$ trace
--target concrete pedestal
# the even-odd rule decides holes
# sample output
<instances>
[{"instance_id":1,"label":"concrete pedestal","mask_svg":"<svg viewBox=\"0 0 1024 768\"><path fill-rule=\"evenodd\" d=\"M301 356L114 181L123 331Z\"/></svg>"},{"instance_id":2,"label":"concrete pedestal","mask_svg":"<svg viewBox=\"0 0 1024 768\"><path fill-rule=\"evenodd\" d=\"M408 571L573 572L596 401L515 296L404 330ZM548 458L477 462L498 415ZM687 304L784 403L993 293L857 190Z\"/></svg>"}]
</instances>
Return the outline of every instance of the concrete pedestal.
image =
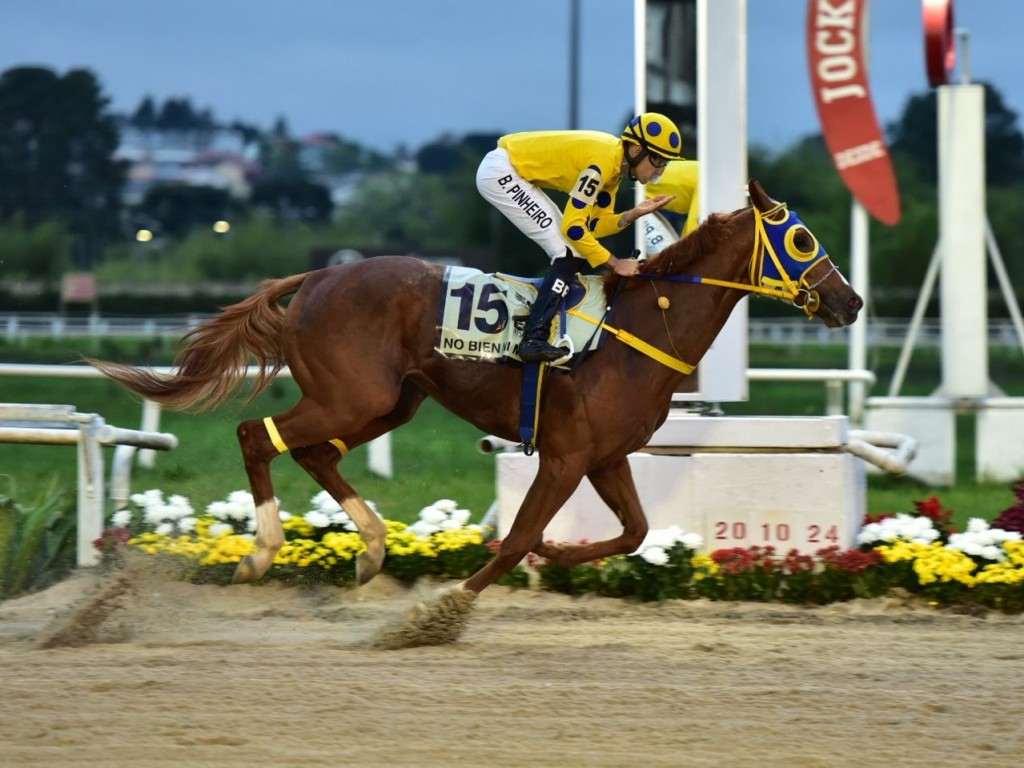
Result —
<instances>
[{"instance_id":1,"label":"concrete pedestal","mask_svg":"<svg viewBox=\"0 0 1024 768\"><path fill-rule=\"evenodd\" d=\"M867 430L905 434L917 441L917 453L906 474L930 485L950 486L956 483L956 439L955 414L948 399L936 397L871 397L866 400L865 425Z\"/></svg>"},{"instance_id":2,"label":"concrete pedestal","mask_svg":"<svg viewBox=\"0 0 1024 768\"><path fill-rule=\"evenodd\" d=\"M829 545L851 547L862 522L866 506L866 486L863 460L841 450L846 427L846 418L804 419L684 416L670 419L652 439L650 448L660 453L635 452L629 460L640 499L652 529L675 525L702 536L707 551L737 546L773 546L783 554L794 548L807 555ZM586 479L546 529L545 539L566 542L607 539L620 534L621 525ZM497 455L498 534L505 537L535 475L539 459L518 453L506 453Z\"/></svg>"}]
</instances>

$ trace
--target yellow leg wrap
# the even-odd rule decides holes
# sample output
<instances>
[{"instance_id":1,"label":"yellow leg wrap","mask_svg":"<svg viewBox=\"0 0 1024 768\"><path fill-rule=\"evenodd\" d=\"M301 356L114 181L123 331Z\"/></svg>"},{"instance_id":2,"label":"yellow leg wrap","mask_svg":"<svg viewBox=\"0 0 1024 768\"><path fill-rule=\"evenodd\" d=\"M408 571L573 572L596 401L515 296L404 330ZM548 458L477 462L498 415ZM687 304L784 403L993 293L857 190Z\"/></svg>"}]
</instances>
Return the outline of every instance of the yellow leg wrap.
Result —
<instances>
[{"instance_id":1,"label":"yellow leg wrap","mask_svg":"<svg viewBox=\"0 0 1024 768\"><path fill-rule=\"evenodd\" d=\"M343 441L339 439L333 439L329 441L329 442L336 447L343 456L348 453L349 449Z\"/></svg>"},{"instance_id":2,"label":"yellow leg wrap","mask_svg":"<svg viewBox=\"0 0 1024 768\"><path fill-rule=\"evenodd\" d=\"M272 443L280 453L288 452L288 448L282 439L278 430L271 417L265 417L263 422L269 437Z\"/></svg>"}]
</instances>

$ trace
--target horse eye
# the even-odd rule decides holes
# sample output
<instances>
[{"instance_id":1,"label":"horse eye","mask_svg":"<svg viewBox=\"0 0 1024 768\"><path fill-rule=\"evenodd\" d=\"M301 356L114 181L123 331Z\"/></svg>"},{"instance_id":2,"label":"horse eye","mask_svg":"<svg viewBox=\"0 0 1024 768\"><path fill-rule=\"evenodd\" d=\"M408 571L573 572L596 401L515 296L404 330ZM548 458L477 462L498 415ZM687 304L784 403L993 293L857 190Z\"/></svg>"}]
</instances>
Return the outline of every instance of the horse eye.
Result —
<instances>
[{"instance_id":1,"label":"horse eye","mask_svg":"<svg viewBox=\"0 0 1024 768\"><path fill-rule=\"evenodd\" d=\"M791 240L796 251L801 254L810 255L817 251L817 242L807 229L799 227Z\"/></svg>"}]
</instances>

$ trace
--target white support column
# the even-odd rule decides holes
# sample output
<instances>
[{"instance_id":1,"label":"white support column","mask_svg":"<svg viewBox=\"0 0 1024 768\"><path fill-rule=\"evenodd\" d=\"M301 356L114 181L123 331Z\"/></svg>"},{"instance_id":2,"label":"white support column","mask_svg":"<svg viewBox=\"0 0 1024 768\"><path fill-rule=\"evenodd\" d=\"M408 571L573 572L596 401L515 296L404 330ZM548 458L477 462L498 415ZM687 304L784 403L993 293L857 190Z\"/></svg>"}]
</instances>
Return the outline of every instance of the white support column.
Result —
<instances>
[{"instance_id":1,"label":"white support column","mask_svg":"<svg viewBox=\"0 0 1024 768\"><path fill-rule=\"evenodd\" d=\"M746 205L747 154L747 0L699 0L697 8L698 91L698 137L700 216L703 221L710 212L735 210ZM699 366L699 393L702 399L717 401L742 401L748 399L746 371L748 364L747 332L748 308L746 299L739 302L728 321Z\"/></svg>"},{"instance_id":2,"label":"white support column","mask_svg":"<svg viewBox=\"0 0 1024 768\"><path fill-rule=\"evenodd\" d=\"M854 323L849 329L850 337L848 357L848 367L852 370L864 370L867 366L867 331L869 316L872 311L870 300L869 240L870 236L869 219L866 209L855 199L852 204L851 217L851 268L850 279L852 284L860 293L865 303L859 322ZM851 381L848 386L848 410L851 423L857 427L863 426L866 391L863 383L859 381Z\"/></svg>"},{"instance_id":3,"label":"white support column","mask_svg":"<svg viewBox=\"0 0 1024 768\"><path fill-rule=\"evenodd\" d=\"M140 430L148 432L158 432L159 430L161 415L161 406L154 401L146 399L143 402L143 409ZM139 450L137 458L139 466L152 469L155 465L156 457L156 452L152 449L145 448Z\"/></svg>"},{"instance_id":4,"label":"white support column","mask_svg":"<svg viewBox=\"0 0 1024 768\"><path fill-rule=\"evenodd\" d=\"M96 416L90 420L80 424L80 439L77 446L78 458L77 560L77 564L82 567L98 564L101 555L92 543L101 536L104 519L105 493L104 469L102 451L98 436L105 423L101 417Z\"/></svg>"},{"instance_id":5,"label":"white support column","mask_svg":"<svg viewBox=\"0 0 1024 768\"><path fill-rule=\"evenodd\" d=\"M983 398L989 394L987 331L985 227L986 207L984 155L985 147L984 120L984 87L980 85L956 85L938 87L939 234L941 257L942 395L953 398Z\"/></svg>"}]
</instances>

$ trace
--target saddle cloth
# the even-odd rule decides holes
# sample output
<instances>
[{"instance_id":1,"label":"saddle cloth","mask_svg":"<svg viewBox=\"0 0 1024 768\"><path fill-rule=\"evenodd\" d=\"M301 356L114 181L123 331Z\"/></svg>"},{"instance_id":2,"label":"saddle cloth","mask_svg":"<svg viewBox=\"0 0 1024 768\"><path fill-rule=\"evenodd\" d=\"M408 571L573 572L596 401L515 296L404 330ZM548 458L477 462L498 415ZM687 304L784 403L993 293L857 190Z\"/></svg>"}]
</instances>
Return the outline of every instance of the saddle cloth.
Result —
<instances>
[{"instance_id":1,"label":"saddle cloth","mask_svg":"<svg viewBox=\"0 0 1024 768\"><path fill-rule=\"evenodd\" d=\"M434 356L484 362L520 361L518 349L531 307L536 298L541 281L495 273L484 273L473 268L449 266L445 268L434 352ZM599 277L577 275L565 304L564 310L576 309L591 317L602 318L606 307L604 293ZM596 349L603 343L606 333L587 321L559 311L552 323L551 339L554 343L565 334L571 339L574 350L581 351L597 332L589 348Z\"/></svg>"}]
</instances>

